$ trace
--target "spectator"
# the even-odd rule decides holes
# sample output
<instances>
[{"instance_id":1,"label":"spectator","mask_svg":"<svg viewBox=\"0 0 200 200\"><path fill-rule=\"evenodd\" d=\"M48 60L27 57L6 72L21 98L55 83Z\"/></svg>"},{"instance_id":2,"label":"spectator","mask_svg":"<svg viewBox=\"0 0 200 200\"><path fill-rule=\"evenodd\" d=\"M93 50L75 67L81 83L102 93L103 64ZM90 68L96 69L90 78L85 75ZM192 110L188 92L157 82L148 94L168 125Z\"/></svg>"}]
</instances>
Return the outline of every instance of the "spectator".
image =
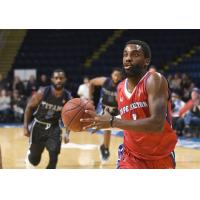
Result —
<instances>
[{"instance_id":1,"label":"spectator","mask_svg":"<svg viewBox=\"0 0 200 200\"><path fill-rule=\"evenodd\" d=\"M169 75L168 75L167 79L169 83L172 81L173 77L171 74Z\"/></svg>"},{"instance_id":2,"label":"spectator","mask_svg":"<svg viewBox=\"0 0 200 200\"><path fill-rule=\"evenodd\" d=\"M179 113L181 109L182 109L185 104L185 102L181 100L180 96L178 94L174 93L172 93L172 116L176 117L179 116Z\"/></svg>"},{"instance_id":3,"label":"spectator","mask_svg":"<svg viewBox=\"0 0 200 200\"><path fill-rule=\"evenodd\" d=\"M20 95L24 95L25 93L25 88L23 83L17 75L16 77L14 77L13 87L13 91L16 90L18 90Z\"/></svg>"},{"instance_id":4,"label":"spectator","mask_svg":"<svg viewBox=\"0 0 200 200\"><path fill-rule=\"evenodd\" d=\"M13 92L12 101L12 108L14 115L15 122L22 122L23 118L24 112L26 105L27 100L25 96L19 95L19 91L18 90L14 90Z\"/></svg>"},{"instance_id":5,"label":"spectator","mask_svg":"<svg viewBox=\"0 0 200 200\"><path fill-rule=\"evenodd\" d=\"M179 113L181 109L182 109L185 104L185 102L181 100L179 95L175 93L172 93L171 97L172 95L172 124L174 129L177 130L177 125L176 123L179 118L180 118ZM177 132L178 135L181 133Z\"/></svg>"},{"instance_id":6,"label":"spectator","mask_svg":"<svg viewBox=\"0 0 200 200\"><path fill-rule=\"evenodd\" d=\"M0 118L1 122L7 122L7 119L8 121L11 115L11 97L7 95L7 93L5 89L3 89L2 91L1 89L0 96Z\"/></svg>"},{"instance_id":7,"label":"spectator","mask_svg":"<svg viewBox=\"0 0 200 200\"><path fill-rule=\"evenodd\" d=\"M183 101L187 102L190 98L191 93L193 89L194 87L195 89L195 84L192 82L191 82L188 88L183 88L183 93L182 97Z\"/></svg>"},{"instance_id":8,"label":"spectator","mask_svg":"<svg viewBox=\"0 0 200 200\"><path fill-rule=\"evenodd\" d=\"M170 84L172 91L176 93L177 94L181 95L181 79L178 73L177 73L173 76L175 77L171 80L171 84Z\"/></svg>"},{"instance_id":9,"label":"spectator","mask_svg":"<svg viewBox=\"0 0 200 200\"><path fill-rule=\"evenodd\" d=\"M171 88L173 91L174 92L180 95L181 95L181 79L179 74L177 72L174 76L174 77L171 81Z\"/></svg>"},{"instance_id":10,"label":"spectator","mask_svg":"<svg viewBox=\"0 0 200 200\"><path fill-rule=\"evenodd\" d=\"M167 80L169 84L169 86L172 92L172 83L173 77L170 73L170 75L168 75Z\"/></svg>"},{"instance_id":11,"label":"spectator","mask_svg":"<svg viewBox=\"0 0 200 200\"><path fill-rule=\"evenodd\" d=\"M177 132L178 130L179 134L185 134L183 135L188 136L191 134L188 134L189 126L191 125L195 125L196 123L194 118L194 122L192 119L193 115L195 117L197 116L192 114L196 112L193 111L197 110L196 114L197 112L198 113L197 107L198 109L199 107L200 90L197 88L193 88L191 95L191 98L184 106L180 111L179 114L180 118L178 119L176 123L177 125ZM183 133L184 127L186 131Z\"/></svg>"},{"instance_id":12,"label":"spectator","mask_svg":"<svg viewBox=\"0 0 200 200\"><path fill-rule=\"evenodd\" d=\"M182 97L183 101L187 102L188 100L189 102L190 97L190 93L191 93L189 89L190 88L183 88L183 93Z\"/></svg>"},{"instance_id":13,"label":"spectator","mask_svg":"<svg viewBox=\"0 0 200 200\"><path fill-rule=\"evenodd\" d=\"M49 82L46 75L44 74L43 73L40 77L39 83L39 87L45 87L49 85Z\"/></svg>"},{"instance_id":14,"label":"spectator","mask_svg":"<svg viewBox=\"0 0 200 200\"><path fill-rule=\"evenodd\" d=\"M26 92L28 96L30 96L37 91L38 87L37 89L37 84L34 76L32 75L31 75L28 81L27 86L27 92Z\"/></svg>"},{"instance_id":15,"label":"spectator","mask_svg":"<svg viewBox=\"0 0 200 200\"><path fill-rule=\"evenodd\" d=\"M191 95L193 100L193 105L189 112L185 115L184 120L185 127L185 131L187 135L188 136L192 136L191 126L192 127L194 127L199 126L200 128L200 90L198 88L194 88Z\"/></svg>"},{"instance_id":16,"label":"spectator","mask_svg":"<svg viewBox=\"0 0 200 200\"><path fill-rule=\"evenodd\" d=\"M181 88L187 88L188 89L190 87L191 83L191 81L187 75L188 74L183 73L181 76L181 80L182 78L181 83Z\"/></svg>"},{"instance_id":17,"label":"spectator","mask_svg":"<svg viewBox=\"0 0 200 200\"><path fill-rule=\"evenodd\" d=\"M84 83L80 85L78 89L77 94L81 97L79 98L85 99L89 99L89 78L88 77L84 77L83 82Z\"/></svg>"}]
</instances>

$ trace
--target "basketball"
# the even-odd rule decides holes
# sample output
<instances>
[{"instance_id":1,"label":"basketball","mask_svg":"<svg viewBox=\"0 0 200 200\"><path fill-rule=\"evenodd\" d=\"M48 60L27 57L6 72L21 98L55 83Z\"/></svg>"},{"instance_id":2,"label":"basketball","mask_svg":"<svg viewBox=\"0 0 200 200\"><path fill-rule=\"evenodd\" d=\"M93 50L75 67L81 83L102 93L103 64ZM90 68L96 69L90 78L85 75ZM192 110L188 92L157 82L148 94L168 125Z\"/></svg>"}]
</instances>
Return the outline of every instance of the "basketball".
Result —
<instances>
[{"instance_id":1,"label":"basketball","mask_svg":"<svg viewBox=\"0 0 200 200\"><path fill-rule=\"evenodd\" d=\"M79 98L74 98L67 102L64 106L61 113L62 120L64 124L64 126L70 130L75 132L79 132L82 131L83 127L87 125L87 123L81 123L80 120L82 118L87 118L91 116L84 111L86 110L90 110L95 111L95 109L93 105L90 101L81 99Z\"/></svg>"}]
</instances>

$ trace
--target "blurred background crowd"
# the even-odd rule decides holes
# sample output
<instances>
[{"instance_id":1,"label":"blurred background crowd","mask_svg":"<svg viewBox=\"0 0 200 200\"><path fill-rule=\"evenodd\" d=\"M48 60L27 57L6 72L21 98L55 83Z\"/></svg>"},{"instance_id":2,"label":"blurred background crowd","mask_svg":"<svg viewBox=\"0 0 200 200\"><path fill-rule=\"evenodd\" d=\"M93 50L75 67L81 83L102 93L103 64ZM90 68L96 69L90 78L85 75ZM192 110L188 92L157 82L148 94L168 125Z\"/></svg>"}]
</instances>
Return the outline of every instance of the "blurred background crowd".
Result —
<instances>
[{"instance_id":1,"label":"blurred background crowd","mask_svg":"<svg viewBox=\"0 0 200 200\"><path fill-rule=\"evenodd\" d=\"M44 87L50 84L51 72L56 68L61 68L65 70L67 75L67 79L66 88L71 91L72 95L75 97L84 95L84 88L88 87L89 78L100 76L109 76L113 67L122 67L122 53L124 45L129 39L140 39L145 41L150 45L152 53L152 62L149 70L161 72L167 78L171 90L172 104L172 117L173 127L176 131L178 136L193 137L200 137L200 37L200 30L103 30L71 30L0 30L0 123L22 123L24 111L28 100L40 87ZM97 102L99 93L98 87L94 94ZM26 74L27 70L32 71Z\"/></svg>"}]
</instances>

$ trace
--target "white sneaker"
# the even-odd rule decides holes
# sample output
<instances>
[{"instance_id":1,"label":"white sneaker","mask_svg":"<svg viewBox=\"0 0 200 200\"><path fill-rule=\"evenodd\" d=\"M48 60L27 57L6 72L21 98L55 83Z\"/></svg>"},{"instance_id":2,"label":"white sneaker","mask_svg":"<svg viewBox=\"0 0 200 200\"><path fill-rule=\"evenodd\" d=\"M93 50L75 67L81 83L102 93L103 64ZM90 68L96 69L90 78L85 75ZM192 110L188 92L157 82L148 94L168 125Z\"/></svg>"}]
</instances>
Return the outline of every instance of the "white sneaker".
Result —
<instances>
[{"instance_id":1,"label":"white sneaker","mask_svg":"<svg viewBox=\"0 0 200 200\"><path fill-rule=\"evenodd\" d=\"M25 161L25 168L28 169L35 169L35 168L30 162L28 158L29 154L30 154L30 150L28 150L26 154Z\"/></svg>"}]
</instances>

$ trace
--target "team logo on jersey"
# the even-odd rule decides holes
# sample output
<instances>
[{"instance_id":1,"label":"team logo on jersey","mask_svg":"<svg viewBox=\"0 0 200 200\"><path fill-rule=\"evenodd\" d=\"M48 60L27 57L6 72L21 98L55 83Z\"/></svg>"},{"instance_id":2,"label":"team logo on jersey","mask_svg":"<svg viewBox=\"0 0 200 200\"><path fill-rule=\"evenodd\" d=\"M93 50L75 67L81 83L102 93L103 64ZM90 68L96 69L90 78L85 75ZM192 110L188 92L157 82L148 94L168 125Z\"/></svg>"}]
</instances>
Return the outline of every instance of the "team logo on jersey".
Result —
<instances>
[{"instance_id":1,"label":"team logo on jersey","mask_svg":"<svg viewBox=\"0 0 200 200\"><path fill-rule=\"evenodd\" d=\"M120 109L120 114L121 116L126 113L127 113L136 109L148 107L148 106L147 102L143 101L144 102L135 102L128 105L126 105Z\"/></svg>"},{"instance_id":2,"label":"team logo on jersey","mask_svg":"<svg viewBox=\"0 0 200 200\"><path fill-rule=\"evenodd\" d=\"M55 111L61 111L62 110L62 106L51 104L44 101L42 101L41 104L45 109Z\"/></svg>"}]
</instances>

